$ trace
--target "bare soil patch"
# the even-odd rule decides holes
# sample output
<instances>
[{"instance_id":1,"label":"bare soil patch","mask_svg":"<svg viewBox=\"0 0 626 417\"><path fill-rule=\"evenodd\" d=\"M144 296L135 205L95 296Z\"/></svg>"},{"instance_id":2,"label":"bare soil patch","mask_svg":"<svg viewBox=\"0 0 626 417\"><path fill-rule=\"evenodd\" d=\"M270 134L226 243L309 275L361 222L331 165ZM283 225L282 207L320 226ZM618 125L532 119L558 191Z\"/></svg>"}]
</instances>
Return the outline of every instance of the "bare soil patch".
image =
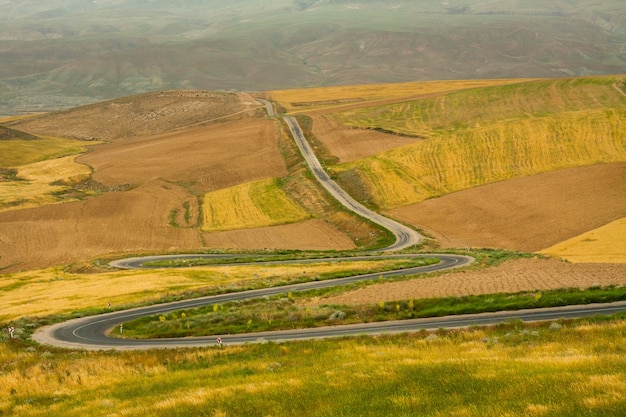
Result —
<instances>
[{"instance_id":1,"label":"bare soil patch","mask_svg":"<svg viewBox=\"0 0 626 417\"><path fill-rule=\"evenodd\" d=\"M127 183L139 184L157 178L161 178L177 182L193 182L199 192L205 192L263 178L282 176L286 174L285 162L279 150L280 128L278 122L262 119L249 119L245 120L181 130L150 136L138 137L95 146L91 152L78 158L78 162L85 163L94 169L93 179L109 186Z\"/></svg>"},{"instance_id":2,"label":"bare soil patch","mask_svg":"<svg viewBox=\"0 0 626 417\"><path fill-rule=\"evenodd\" d=\"M0 271L7 272L40 268L52 265L67 264L81 260L116 254L171 250L182 250L202 247L197 230L169 227L169 217L172 210L181 209L181 205L189 196L186 190L181 187L161 181L153 181L127 192L113 192L83 201L0 213Z\"/></svg>"},{"instance_id":3,"label":"bare soil patch","mask_svg":"<svg viewBox=\"0 0 626 417\"><path fill-rule=\"evenodd\" d=\"M419 227L436 238L442 247L490 247L524 251L538 251L626 216L626 162L573 168L505 181L447 195L389 211L388 215Z\"/></svg>"},{"instance_id":4,"label":"bare soil patch","mask_svg":"<svg viewBox=\"0 0 626 417\"><path fill-rule=\"evenodd\" d=\"M626 264L573 264L553 259L520 259L506 262L488 270L455 272L433 277L401 282L387 283L367 287L336 296L305 301L306 305L335 304L346 304L350 305L367 304L413 299L504 293L571 288L585 289L593 286L626 285Z\"/></svg>"},{"instance_id":5,"label":"bare soil patch","mask_svg":"<svg viewBox=\"0 0 626 417\"><path fill-rule=\"evenodd\" d=\"M338 158L340 163L353 161L381 153L388 150L409 144L421 139L409 137L393 135L373 130L356 129L350 128L339 122L330 115L326 114L310 114L313 122L312 130L316 138L320 140L332 155Z\"/></svg>"},{"instance_id":6,"label":"bare soil patch","mask_svg":"<svg viewBox=\"0 0 626 417\"><path fill-rule=\"evenodd\" d=\"M7 125L28 132L42 135L89 140L103 140L107 141L143 135L150 135L219 120L229 116L233 118L242 118L262 111L260 104L245 93L225 93L223 92L195 91L167 91L137 95L52 113L44 114L7 123Z\"/></svg>"},{"instance_id":7,"label":"bare soil patch","mask_svg":"<svg viewBox=\"0 0 626 417\"><path fill-rule=\"evenodd\" d=\"M265 249L270 250L350 250L356 248L352 240L324 220L315 219L292 224L274 226L251 229L237 230L203 234L202 238L206 247L218 249L223 248L249 250Z\"/></svg>"}]
</instances>

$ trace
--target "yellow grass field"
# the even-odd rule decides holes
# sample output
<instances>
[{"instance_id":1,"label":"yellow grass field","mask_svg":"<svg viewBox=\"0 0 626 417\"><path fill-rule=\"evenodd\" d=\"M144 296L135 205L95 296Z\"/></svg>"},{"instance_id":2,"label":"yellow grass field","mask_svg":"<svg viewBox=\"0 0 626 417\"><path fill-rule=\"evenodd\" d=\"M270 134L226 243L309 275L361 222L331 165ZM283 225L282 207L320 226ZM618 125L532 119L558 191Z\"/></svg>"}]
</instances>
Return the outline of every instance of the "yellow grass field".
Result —
<instances>
[{"instance_id":1,"label":"yellow grass field","mask_svg":"<svg viewBox=\"0 0 626 417\"><path fill-rule=\"evenodd\" d=\"M13 168L45 160L57 158L64 156L78 154L86 151L86 143L82 141L56 138L43 138L38 140L26 140L16 139L0 141L0 167L7 168Z\"/></svg>"},{"instance_id":2,"label":"yellow grass field","mask_svg":"<svg viewBox=\"0 0 626 417\"><path fill-rule=\"evenodd\" d=\"M59 202L58 198L53 195L67 189L68 185L52 185L59 182L70 184L88 179L91 174L90 168L75 161L76 156L68 156L59 158L47 160L21 166L17 170L17 180L7 181L0 181L0 211L28 208ZM62 202L68 202L65 198Z\"/></svg>"},{"instance_id":3,"label":"yellow grass field","mask_svg":"<svg viewBox=\"0 0 626 417\"><path fill-rule=\"evenodd\" d=\"M597 263L601 262L626 263L626 218L623 218L606 225L562 242L540 251L538 253L559 257L574 263L582 263L586 262Z\"/></svg>"},{"instance_id":4,"label":"yellow grass field","mask_svg":"<svg viewBox=\"0 0 626 417\"><path fill-rule=\"evenodd\" d=\"M428 198L519 176L526 176L570 167L622 161L626 161L626 110L598 111L567 113L545 119L530 119L493 125L418 142L358 161L333 167L336 172L355 170L361 173L361 179L371 193L375 203L385 210L422 201Z\"/></svg>"},{"instance_id":5,"label":"yellow grass field","mask_svg":"<svg viewBox=\"0 0 626 417\"><path fill-rule=\"evenodd\" d=\"M355 261L353 262L327 262L281 265L247 266L209 266L193 268L134 271L117 271L89 274L73 273L54 268L0 275L0 323L19 319L21 317L41 317L92 308L106 308L108 301L115 306L157 300L164 294L206 287L234 288L245 285L252 280L259 280L265 282L269 280L287 280L294 278L315 276L324 273L357 270L365 270L391 264L395 261Z\"/></svg>"},{"instance_id":6,"label":"yellow grass field","mask_svg":"<svg viewBox=\"0 0 626 417\"><path fill-rule=\"evenodd\" d=\"M205 195L203 206L203 231L219 231L269 226L296 222L308 219L310 215L304 209L291 199L278 187L276 179L267 179L211 192Z\"/></svg>"},{"instance_id":7,"label":"yellow grass field","mask_svg":"<svg viewBox=\"0 0 626 417\"><path fill-rule=\"evenodd\" d=\"M520 176L526 176L571 167L626 160L626 99L614 86L620 77L599 77L556 80L524 81L519 83L458 91L443 95L394 104L357 109L333 114L339 121L356 128L381 129L385 131L426 138L361 160L334 166L336 172L355 171L378 207L389 209L422 201L428 198ZM320 137L322 142L334 139Z\"/></svg>"},{"instance_id":8,"label":"yellow grass field","mask_svg":"<svg viewBox=\"0 0 626 417\"><path fill-rule=\"evenodd\" d=\"M474 80L432 81L380 84L372 84L352 86L341 86L280 90L271 91L271 98L282 106L289 112L309 111L329 107L335 107L349 104L383 99L408 98L415 96L434 94L449 91L520 82L520 80Z\"/></svg>"},{"instance_id":9,"label":"yellow grass field","mask_svg":"<svg viewBox=\"0 0 626 417\"><path fill-rule=\"evenodd\" d=\"M355 109L343 111L337 109L334 114L341 121L349 126L361 128L380 128L386 131L409 135L429 137L446 134L493 124L518 120L543 118L558 114L604 109L623 109L626 105L625 96L614 86L622 78L613 76L609 77L577 78L527 81L462 90L396 103L381 105L366 103Z\"/></svg>"},{"instance_id":10,"label":"yellow grass field","mask_svg":"<svg viewBox=\"0 0 626 417\"><path fill-rule=\"evenodd\" d=\"M271 410L275 416L310 415L335 415L339 407L348 411L342 415L370 415L374 404L382 415L477 416L563 416L586 415L623 416L626 387L626 356L622 353L626 339L626 322L621 319L595 324L564 325L554 329L546 325L526 328L512 328L499 332L478 328L460 332L402 335L246 346L118 352L88 352L14 348L8 343L0 344L0 360L4 365L0 378L0 412L23 417L63 416L70 417L89 416L203 415L221 417L235 415L263 415L257 410Z\"/></svg>"}]
</instances>

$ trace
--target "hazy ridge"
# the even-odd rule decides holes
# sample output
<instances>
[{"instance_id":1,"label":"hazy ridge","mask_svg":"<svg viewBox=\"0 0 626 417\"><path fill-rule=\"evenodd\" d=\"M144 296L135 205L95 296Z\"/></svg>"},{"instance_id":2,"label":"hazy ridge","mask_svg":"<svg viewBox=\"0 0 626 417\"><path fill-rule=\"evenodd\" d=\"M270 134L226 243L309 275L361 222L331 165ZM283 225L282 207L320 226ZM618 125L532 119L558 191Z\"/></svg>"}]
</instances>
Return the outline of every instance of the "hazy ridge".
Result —
<instances>
[{"instance_id":1,"label":"hazy ridge","mask_svg":"<svg viewBox=\"0 0 626 417\"><path fill-rule=\"evenodd\" d=\"M109 0L87 2L66 0L34 1L0 0L0 115L71 107L105 99L144 92L170 89L263 90L316 86L440 79L551 77L623 73L626 66L626 17L621 0L594 2L586 0L539 2L460 0L436 3L429 1L327 1L286 0L267 2L251 0L228 1L216 0L161 1Z\"/></svg>"}]
</instances>

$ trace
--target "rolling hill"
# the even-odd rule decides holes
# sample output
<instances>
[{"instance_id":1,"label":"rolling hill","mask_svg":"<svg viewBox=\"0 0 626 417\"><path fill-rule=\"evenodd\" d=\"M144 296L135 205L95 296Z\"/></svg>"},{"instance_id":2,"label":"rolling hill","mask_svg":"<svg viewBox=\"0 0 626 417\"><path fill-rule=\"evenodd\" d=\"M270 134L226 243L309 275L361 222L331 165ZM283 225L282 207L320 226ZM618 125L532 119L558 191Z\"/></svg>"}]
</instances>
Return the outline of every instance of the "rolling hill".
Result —
<instances>
[{"instance_id":1,"label":"rolling hill","mask_svg":"<svg viewBox=\"0 0 626 417\"><path fill-rule=\"evenodd\" d=\"M577 322L525 325L512 321L492 329L478 328L314 341L142 351L100 352L56 349L26 341L30 330L47 323L172 299L277 285L301 279L318 279L332 269L353 271L354 262L322 262L315 264L208 266L123 272L106 266L110 257L180 251L265 252L300 249L341 251L374 248L384 236L369 224L337 208L311 179L280 118L269 118L247 94L227 94L194 90L140 95L4 123L11 136L0 141L0 321L0 354L7 362L0 376L0 411L32 416L119 413L131 415L196 413L220 416L235 409L245 415L292 415L295 403L305 413L374 415L363 394L371 393L379 405L374 414L394 414L529 415L592 413L616 416L623 408L624 323L620 315ZM230 321L231 309L251 311L241 329L256 321L272 324L274 310L289 317L289 326L297 325L294 313L325 319L354 305L374 311L420 312L425 301L465 308L465 301L479 298L489 310L495 297L507 306L512 298L531 303L591 288L583 294L623 294L626 276L626 254L623 250L626 165L623 140L621 76L543 80L484 80L471 86L464 82L343 87L318 91L276 92L277 108L296 108L305 133L334 175L362 201L423 230L431 237L421 249L431 251L440 246L478 256L475 266L442 274L422 274L396 282L371 281L366 285L294 297L292 293L234 305L217 304L199 314L206 320ZM373 185L382 179L389 191L406 184L431 163L450 187L432 187L433 197L400 203ZM183 331L208 326L183 310L154 317L154 323ZM558 257L576 256L577 264L498 249L535 250ZM438 147L421 166L404 162L419 160L434 143ZM460 181L469 165L477 184ZM416 180L407 194L414 197L423 185ZM485 173L506 171L506 177L495 180ZM367 171L378 159L386 170ZM12 127L38 134L30 139ZM484 390L484 398L476 400L477 389Z\"/></svg>"}]
</instances>

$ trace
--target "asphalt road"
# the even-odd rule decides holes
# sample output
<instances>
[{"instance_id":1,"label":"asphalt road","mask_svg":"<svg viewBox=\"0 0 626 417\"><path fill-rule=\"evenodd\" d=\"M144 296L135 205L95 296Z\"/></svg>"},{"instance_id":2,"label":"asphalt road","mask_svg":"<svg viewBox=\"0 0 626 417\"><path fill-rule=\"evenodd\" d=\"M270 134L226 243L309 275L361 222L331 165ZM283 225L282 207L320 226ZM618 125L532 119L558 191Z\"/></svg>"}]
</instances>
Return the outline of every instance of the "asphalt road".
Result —
<instances>
[{"instance_id":1,"label":"asphalt road","mask_svg":"<svg viewBox=\"0 0 626 417\"><path fill-rule=\"evenodd\" d=\"M626 302L550 308L475 314L395 321L379 322L305 329L253 333L233 335L215 335L203 337L160 339L145 339L141 340L113 338L106 335L111 331L119 332L119 324L147 315L163 314L173 311L241 299L281 293L285 287L239 293L228 294L111 313L69 321L41 329L33 335L33 339L41 343L59 347L94 350L134 350L158 348L198 347L216 345L218 336L224 345L234 345L272 341L278 342L308 339L315 339L362 335L371 335L413 332L423 330L430 330L492 325L512 320L533 321L549 321L563 319L612 314L626 310ZM292 287L291 291L299 290Z\"/></svg>"},{"instance_id":2,"label":"asphalt road","mask_svg":"<svg viewBox=\"0 0 626 417\"><path fill-rule=\"evenodd\" d=\"M266 100L262 99L255 99L259 102L265 106L267 112L269 117L275 117L275 113L274 111L273 104L270 102Z\"/></svg>"},{"instance_id":3,"label":"asphalt road","mask_svg":"<svg viewBox=\"0 0 626 417\"><path fill-rule=\"evenodd\" d=\"M150 340L139 340L112 338L106 335L112 330L117 332L120 324L145 316L166 314L172 311L187 309L239 300L303 291L353 283L359 281L383 278L394 276L432 272L464 266L472 262L472 257L459 255L441 255L415 254L411 255L390 255L368 256L369 259L396 257L420 257L427 258L435 256L441 260L436 264L399 270L367 274L322 281L315 281L234 293L199 298L115 312L72 320L39 329L32 338L40 343L63 347L90 349L138 349L205 345L214 344L217 336L198 338L181 338ZM289 333L281 332L275 334L267 332L263 333L233 336L222 335L223 342L236 343L245 343L262 339L271 340L287 340ZM294 338L304 338L308 334L311 338L328 337L349 334L350 330L346 325L317 334L308 330L294 332ZM141 258L135 258L124 265L129 268L136 262L141 263ZM186 255L168 255L168 259L176 258L188 259ZM333 260L346 259L358 259L366 257L355 257L351 258L336 258ZM385 332L382 326L377 332ZM357 333L362 333L361 329L357 329ZM153 260L158 257L149 257Z\"/></svg>"},{"instance_id":4,"label":"asphalt road","mask_svg":"<svg viewBox=\"0 0 626 417\"><path fill-rule=\"evenodd\" d=\"M343 190L336 182L332 180L324 170L305 137L300 127L295 118L286 115L284 119L288 126L306 162L316 178L329 193L341 203L344 207L392 232L396 239L395 243L382 250L385 251L397 251L418 244L422 238L418 232L402 224L370 210L354 199Z\"/></svg>"}]
</instances>

